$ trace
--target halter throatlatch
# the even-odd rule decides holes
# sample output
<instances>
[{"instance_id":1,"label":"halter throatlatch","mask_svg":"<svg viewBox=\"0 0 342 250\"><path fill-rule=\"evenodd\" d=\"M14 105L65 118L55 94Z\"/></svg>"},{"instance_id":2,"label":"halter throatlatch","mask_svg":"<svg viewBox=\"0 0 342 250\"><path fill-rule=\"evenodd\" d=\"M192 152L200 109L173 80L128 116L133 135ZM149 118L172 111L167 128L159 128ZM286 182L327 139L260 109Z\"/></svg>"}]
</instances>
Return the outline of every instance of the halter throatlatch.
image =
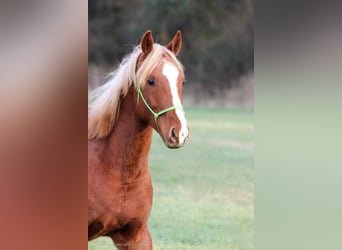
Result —
<instances>
[{"instance_id":1,"label":"halter throatlatch","mask_svg":"<svg viewBox=\"0 0 342 250\"><path fill-rule=\"evenodd\" d=\"M153 110L149 105L143 95L139 84L138 83L137 92L138 92L137 101L139 101L139 97L141 97L142 100L145 105L148 109L153 115L156 123L157 125L157 119L162 115L172 110L178 109L184 111L182 106L172 106L162 110L161 111L157 113L153 111Z\"/></svg>"}]
</instances>

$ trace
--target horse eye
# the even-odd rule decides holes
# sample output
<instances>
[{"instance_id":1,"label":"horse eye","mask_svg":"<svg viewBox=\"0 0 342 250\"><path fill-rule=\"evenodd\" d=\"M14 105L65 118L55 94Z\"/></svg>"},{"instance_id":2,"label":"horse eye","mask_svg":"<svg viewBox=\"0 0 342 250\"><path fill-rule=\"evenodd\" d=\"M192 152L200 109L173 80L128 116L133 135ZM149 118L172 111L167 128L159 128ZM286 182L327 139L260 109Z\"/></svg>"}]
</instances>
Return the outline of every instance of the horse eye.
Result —
<instances>
[{"instance_id":1,"label":"horse eye","mask_svg":"<svg viewBox=\"0 0 342 250\"><path fill-rule=\"evenodd\" d=\"M149 85L153 86L155 83L153 79L148 79L147 82Z\"/></svg>"}]
</instances>

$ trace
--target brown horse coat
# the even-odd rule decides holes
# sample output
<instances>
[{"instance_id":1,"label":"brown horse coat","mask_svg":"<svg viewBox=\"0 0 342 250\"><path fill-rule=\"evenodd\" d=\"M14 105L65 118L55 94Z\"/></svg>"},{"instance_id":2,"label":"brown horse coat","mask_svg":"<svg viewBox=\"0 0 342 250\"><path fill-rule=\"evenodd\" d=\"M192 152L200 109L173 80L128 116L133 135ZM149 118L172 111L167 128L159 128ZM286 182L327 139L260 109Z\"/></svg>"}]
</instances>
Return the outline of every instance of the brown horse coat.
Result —
<instances>
[{"instance_id":1,"label":"brown horse coat","mask_svg":"<svg viewBox=\"0 0 342 250\"><path fill-rule=\"evenodd\" d=\"M150 149L153 128L159 133L167 146L171 148L178 148L184 144L189 135L183 111L174 109L155 119L146 105L150 105L156 112L174 105L175 93L181 98L181 85L184 80L183 70L174 55L178 55L181 45L181 35L178 31L174 38L164 50L161 56L162 62L158 62L146 76L147 79L140 79L140 82L122 87L119 94L120 101L104 101L99 104L108 103L107 107L116 102L115 110L106 110L100 117L95 103L95 108L89 110L88 145L88 241L101 236L110 236L119 250L140 249L147 250L152 249L152 243L147 224L152 205L152 186L150 173L148 165L148 156ZM139 70L149 58L153 56L154 47L161 49L162 46L154 44L151 32L147 31L142 38L139 52L135 62L135 72ZM137 84L144 86L141 82L148 79L149 85L152 79L157 82L158 86L145 86L142 90L149 104L145 104L137 98ZM156 95L157 87L160 93ZM163 66L166 62L169 66ZM171 86L171 80L175 85Z\"/></svg>"}]
</instances>

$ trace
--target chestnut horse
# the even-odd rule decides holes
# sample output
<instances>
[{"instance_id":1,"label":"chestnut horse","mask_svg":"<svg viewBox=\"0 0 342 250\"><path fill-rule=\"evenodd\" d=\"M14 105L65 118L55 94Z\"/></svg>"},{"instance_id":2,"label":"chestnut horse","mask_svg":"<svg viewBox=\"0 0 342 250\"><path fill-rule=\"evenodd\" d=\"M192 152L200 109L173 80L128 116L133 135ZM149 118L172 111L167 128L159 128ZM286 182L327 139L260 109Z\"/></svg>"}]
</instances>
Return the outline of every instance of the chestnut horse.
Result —
<instances>
[{"instance_id":1,"label":"chestnut horse","mask_svg":"<svg viewBox=\"0 0 342 250\"><path fill-rule=\"evenodd\" d=\"M189 131L182 107L182 85L185 81L183 67L176 57L180 51L182 40L181 32L179 30L167 46L162 46L154 42L151 31L147 31L143 36L139 46L135 47L132 53L125 57L117 70L111 74L111 78L107 83L95 90L94 101L88 113L88 241L101 236L109 236L119 250L133 250L138 249L147 250L152 249L152 242L147 223L152 205L152 186L150 173L148 165L148 155L150 150L153 128L157 131L168 148L178 148L184 145L189 136Z\"/></svg>"}]
</instances>

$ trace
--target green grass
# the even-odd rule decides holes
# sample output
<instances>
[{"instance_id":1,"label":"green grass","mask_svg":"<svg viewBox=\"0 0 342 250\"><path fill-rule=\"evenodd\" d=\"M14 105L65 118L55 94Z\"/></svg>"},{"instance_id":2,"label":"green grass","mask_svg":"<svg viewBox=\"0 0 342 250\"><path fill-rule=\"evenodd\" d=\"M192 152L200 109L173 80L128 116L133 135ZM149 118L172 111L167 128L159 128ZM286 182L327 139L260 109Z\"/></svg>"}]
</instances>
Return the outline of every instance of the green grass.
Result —
<instances>
[{"instance_id":1,"label":"green grass","mask_svg":"<svg viewBox=\"0 0 342 250\"><path fill-rule=\"evenodd\" d=\"M254 225L253 192L254 188L253 157L254 146L253 141L254 128L252 111L192 107L194 108L186 108L186 115L190 128L191 136L186 146L182 149L172 150L166 148L157 134L155 132L150 157L150 165L154 189L154 199L152 212L149 221L149 225L155 250L173 250L177 249L212 250L246 250L253 249L254 234L253 229ZM115 249L110 239L101 238L88 243L88 250L104 250Z\"/></svg>"}]
</instances>

